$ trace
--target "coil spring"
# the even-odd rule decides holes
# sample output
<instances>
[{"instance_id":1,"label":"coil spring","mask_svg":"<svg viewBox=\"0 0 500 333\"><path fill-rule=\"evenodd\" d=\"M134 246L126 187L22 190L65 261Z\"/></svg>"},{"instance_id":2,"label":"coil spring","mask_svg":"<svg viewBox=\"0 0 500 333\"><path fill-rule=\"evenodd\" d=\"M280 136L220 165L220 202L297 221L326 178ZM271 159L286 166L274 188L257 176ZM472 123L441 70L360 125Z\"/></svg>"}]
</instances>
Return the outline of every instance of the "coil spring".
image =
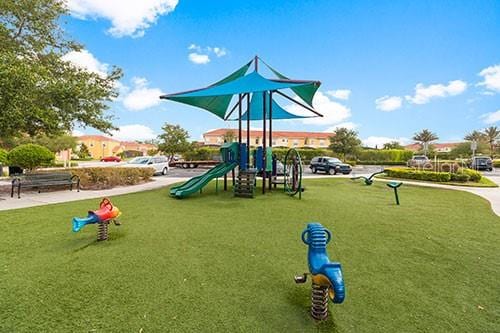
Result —
<instances>
[{"instance_id":1,"label":"coil spring","mask_svg":"<svg viewBox=\"0 0 500 333\"><path fill-rule=\"evenodd\" d=\"M319 320L326 320L328 316L328 286L322 286L316 283L312 283L312 287L311 300L312 304L311 309L311 314L314 319Z\"/></svg>"},{"instance_id":2,"label":"coil spring","mask_svg":"<svg viewBox=\"0 0 500 333\"><path fill-rule=\"evenodd\" d=\"M103 241L108 239L108 223L104 222L98 224L98 233L97 240L99 241Z\"/></svg>"}]
</instances>

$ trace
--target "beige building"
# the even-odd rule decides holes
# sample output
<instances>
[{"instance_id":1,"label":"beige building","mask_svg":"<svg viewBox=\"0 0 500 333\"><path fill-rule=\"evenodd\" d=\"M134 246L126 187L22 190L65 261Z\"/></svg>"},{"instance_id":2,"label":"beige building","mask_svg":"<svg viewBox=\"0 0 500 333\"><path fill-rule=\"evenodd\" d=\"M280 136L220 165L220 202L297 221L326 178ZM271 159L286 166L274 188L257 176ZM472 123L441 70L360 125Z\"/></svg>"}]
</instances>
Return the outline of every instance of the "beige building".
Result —
<instances>
[{"instance_id":1,"label":"beige building","mask_svg":"<svg viewBox=\"0 0 500 333\"><path fill-rule=\"evenodd\" d=\"M155 145L147 144L143 144L135 142L120 141L101 135L84 135L77 138L77 145L85 144L89 150L92 158L96 159L100 159L104 157L111 156L115 156L125 151L137 151L141 152L143 156L147 155L148 151L157 148Z\"/></svg>"},{"instance_id":2,"label":"beige building","mask_svg":"<svg viewBox=\"0 0 500 333\"><path fill-rule=\"evenodd\" d=\"M303 148L303 147L318 148L328 148L330 142L329 138L333 135L331 133L317 132L277 131L273 131L272 146L275 147ZM216 129L203 134L204 142L205 145L220 145L224 143L224 135L228 132L232 132L236 141L238 137L238 129ZM251 146L257 146L262 145L263 134L262 131L254 130L250 130L250 138ZM247 133L246 130L242 130L242 141L246 142Z\"/></svg>"},{"instance_id":3,"label":"beige building","mask_svg":"<svg viewBox=\"0 0 500 333\"><path fill-rule=\"evenodd\" d=\"M461 143L432 143L431 145L436 153L444 153L451 152L451 150L458 146ZM404 148L408 150L414 151L418 151L422 150L422 146L418 143L413 143L415 144L406 145Z\"/></svg>"}]
</instances>

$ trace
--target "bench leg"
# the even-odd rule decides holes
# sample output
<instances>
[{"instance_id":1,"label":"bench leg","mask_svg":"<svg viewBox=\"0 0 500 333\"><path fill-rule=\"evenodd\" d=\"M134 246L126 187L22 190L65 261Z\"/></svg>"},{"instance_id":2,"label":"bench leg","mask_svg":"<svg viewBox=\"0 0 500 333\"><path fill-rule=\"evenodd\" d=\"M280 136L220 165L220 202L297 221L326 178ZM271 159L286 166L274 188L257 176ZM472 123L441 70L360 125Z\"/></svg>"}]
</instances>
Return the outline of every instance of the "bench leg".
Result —
<instances>
[{"instance_id":1,"label":"bench leg","mask_svg":"<svg viewBox=\"0 0 500 333\"><path fill-rule=\"evenodd\" d=\"M21 184L18 185L18 191L17 189L18 195L18 199L20 199Z\"/></svg>"},{"instance_id":2,"label":"bench leg","mask_svg":"<svg viewBox=\"0 0 500 333\"><path fill-rule=\"evenodd\" d=\"M14 192L14 185L12 185L11 188L11 198L13 198Z\"/></svg>"},{"instance_id":3,"label":"bench leg","mask_svg":"<svg viewBox=\"0 0 500 333\"><path fill-rule=\"evenodd\" d=\"M77 192L80 192L80 182L78 179L77 186Z\"/></svg>"}]
</instances>

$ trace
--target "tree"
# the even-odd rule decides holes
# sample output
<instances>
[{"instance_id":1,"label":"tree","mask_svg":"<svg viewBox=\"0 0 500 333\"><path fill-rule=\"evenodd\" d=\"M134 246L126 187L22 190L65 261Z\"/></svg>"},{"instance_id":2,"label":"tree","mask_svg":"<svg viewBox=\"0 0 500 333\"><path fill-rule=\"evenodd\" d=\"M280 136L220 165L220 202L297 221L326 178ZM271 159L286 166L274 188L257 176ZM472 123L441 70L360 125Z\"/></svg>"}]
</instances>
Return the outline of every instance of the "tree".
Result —
<instances>
[{"instance_id":1,"label":"tree","mask_svg":"<svg viewBox=\"0 0 500 333\"><path fill-rule=\"evenodd\" d=\"M340 155L344 160L347 156L356 154L359 149L361 145L361 141L359 139L356 131L347 129L342 127L343 128L338 128L333 132L333 136L330 137L330 144L329 148L335 153Z\"/></svg>"},{"instance_id":2,"label":"tree","mask_svg":"<svg viewBox=\"0 0 500 333\"><path fill-rule=\"evenodd\" d=\"M91 154L89 149L85 143L81 143L79 146L79 148L76 153L77 153L78 157L83 159L91 157Z\"/></svg>"},{"instance_id":3,"label":"tree","mask_svg":"<svg viewBox=\"0 0 500 333\"><path fill-rule=\"evenodd\" d=\"M236 136L233 130L227 130L223 135L223 142L231 143L232 142L236 141Z\"/></svg>"},{"instance_id":4,"label":"tree","mask_svg":"<svg viewBox=\"0 0 500 333\"><path fill-rule=\"evenodd\" d=\"M387 143L386 142L383 146L383 149L389 150L390 149L396 149L401 150L405 148L397 141L392 141Z\"/></svg>"},{"instance_id":5,"label":"tree","mask_svg":"<svg viewBox=\"0 0 500 333\"><path fill-rule=\"evenodd\" d=\"M425 129L420 132L414 134L413 139L415 141L421 144L424 150L424 154L427 155L430 142L431 143L439 139L439 137L434 133L427 129Z\"/></svg>"},{"instance_id":6,"label":"tree","mask_svg":"<svg viewBox=\"0 0 500 333\"><path fill-rule=\"evenodd\" d=\"M485 135L482 133L476 130L475 130L470 133L467 134L464 138L465 140L470 141L478 142L486 140L485 139Z\"/></svg>"},{"instance_id":7,"label":"tree","mask_svg":"<svg viewBox=\"0 0 500 333\"><path fill-rule=\"evenodd\" d=\"M462 142L452 149L449 154L449 158L453 159L458 158L463 158L470 157L472 154L471 146L470 142ZM486 143L480 141L477 145L476 153L482 153L487 152L488 148L486 144Z\"/></svg>"},{"instance_id":8,"label":"tree","mask_svg":"<svg viewBox=\"0 0 500 333\"><path fill-rule=\"evenodd\" d=\"M185 152L190 149L190 144L188 141L189 136L187 131L178 125L174 125L166 123L162 128L164 133L158 136L160 142L158 146L159 151L164 152L168 157L170 162L172 161L175 154L181 154Z\"/></svg>"},{"instance_id":9,"label":"tree","mask_svg":"<svg viewBox=\"0 0 500 333\"><path fill-rule=\"evenodd\" d=\"M490 126L484 130L484 136L487 143L489 144L490 152L491 157L493 158L497 141L500 140L500 129L499 129L495 126Z\"/></svg>"},{"instance_id":10,"label":"tree","mask_svg":"<svg viewBox=\"0 0 500 333\"><path fill-rule=\"evenodd\" d=\"M90 126L105 132L114 128L110 117L105 115L104 111L109 108L108 102L117 96L116 82L121 76L121 70L114 67L107 74L90 72L63 60L62 56L69 52L81 50L81 45L67 37L60 25L61 18L68 13L64 2L59 0L1 0L0 6L0 78L0 138L18 137L27 134L31 136L42 134L50 136L70 131L75 124Z\"/></svg>"}]
</instances>

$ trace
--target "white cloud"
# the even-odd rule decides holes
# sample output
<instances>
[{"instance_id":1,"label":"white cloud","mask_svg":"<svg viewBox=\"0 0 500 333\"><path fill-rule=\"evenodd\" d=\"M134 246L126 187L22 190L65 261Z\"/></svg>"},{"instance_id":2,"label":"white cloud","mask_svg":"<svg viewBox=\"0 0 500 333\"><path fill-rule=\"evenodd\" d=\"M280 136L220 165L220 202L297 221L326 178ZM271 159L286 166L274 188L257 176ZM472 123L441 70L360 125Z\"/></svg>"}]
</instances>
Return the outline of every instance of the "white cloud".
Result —
<instances>
[{"instance_id":1,"label":"white cloud","mask_svg":"<svg viewBox=\"0 0 500 333\"><path fill-rule=\"evenodd\" d=\"M217 57L221 57L226 55L227 53L227 51L223 48L215 47L214 46L213 51Z\"/></svg>"},{"instance_id":2,"label":"white cloud","mask_svg":"<svg viewBox=\"0 0 500 333\"><path fill-rule=\"evenodd\" d=\"M93 18L103 18L111 21L112 26L107 30L110 34L116 37L130 36L135 37L139 37L143 36L146 29L156 22L159 16L167 14L173 11L178 4L178 0L82 0L66 0L67 5L72 15L80 19Z\"/></svg>"},{"instance_id":3,"label":"white cloud","mask_svg":"<svg viewBox=\"0 0 500 333\"><path fill-rule=\"evenodd\" d=\"M209 56L205 54L201 54L194 52L193 52L189 54L188 57L190 61L196 64L206 64L210 62L210 60Z\"/></svg>"},{"instance_id":4,"label":"white cloud","mask_svg":"<svg viewBox=\"0 0 500 333\"><path fill-rule=\"evenodd\" d=\"M368 138L362 140L363 145L369 147L376 148L374 147L382 148L384 144L390 142L394 141L398 141L401 145L405 145L409 143L410 141L409 139L404 137L396 138L385 137L373 136L366 137Z\"/></svg>"},{"instance_id":5,"label":"white cloud","mask_svg":"<svg viewBox=\"0 0 500 333\"><path fill-rule=\"evenodd\" d=\"M483 86L490 90L498 92L500 92L500 65L496 65L485 68L479 73L479 75L483 77L484 81L481 82L476 85L480 86Z\"/></svg>"},{"instance_id":6,"label":"white cloud","mask_svg":"<svg viewBox=\"0 0 500 333\"><path fill-rule=\"evenodd\" d=\"M334 125L342 122L351 117L351 110L345 106L335 101L330 100L328 96L319 91L315 95L313 101L313 108L324 116L322 117L308 118L300 119L304 124L311 125ZM309 116L313 115L311 112L296 104L292 104L285 107L288 112L299 115L307 115Z\"/></svg>"},{"instance_id":7,"label":"white cloud","mask_svg":"<svg viewBox=\"0 0 500 333\"><path fill-rule=\"evenodd\" d=\"M202 47L196 44L192 43L187 48L190 52L187 58L192 62L196 64L208 64L211 60L209 55L214 55L218 58L222 57L227 55L227 49L220 47L213 47L209 46L205 47Z\"/></svg>"},{"instance_id":8,"label":"white cloud","mask_svg":"<svg viewBox=\"0 0 500 333\"><path fill-rule=\"evenodd\" d=\"M62 56L62 60L72 63L75 66L88 71L96 73L102 77L105 77L109 68L109 65L105 63L102 63L96 58L87 50L84 49L80 51L72 51Z\"/></svg>"},{"instance_id":9,"label":"white cloud","mask_svg":"<svg viewBox=\"0 0 500 333\"><path fill-rule=\"evenodd\" d=\"M140 140L140 141L153 139L157 137L157 136L152 129L144 125L135 124L120 126L118 130L110 131L114 139L125 141L133 141Z\"/></svg>"},{"instance_id":10,"label":"white cloud","mask_svg":"<svg viewBox=\"0 0 500 333\"><path fill-rule=\"evenodd\" d=\"M83 136L85 134L81 131L76 129L73 129L71 135L75 137Z\"/></svg>"},{"instance_id":11,"label":"white cloud","mask_svg":"<svg viewBox=\"0 0 500 333\"><path fill-rule=\"evenodd\" d=\"M351 122L343 122L341 123L340 123L331 127L327 128L324 132L330 133L335 131L336 129L341 128L346 128L350 130L356 129L358 126L358 124Z\"/></svg>"},{"instance_id":12,"label":"white cloud","mask_svg":"<svg viewBox=\"0 0 500 333\"><path fill-rule=\"evenodd\" d=\"M351 92L351 90L347 89L339 89L337 90L332 90L325 92L329 95L337 99L344 100L348 100L350 96Z\"/></svg>"},{"instance_id":13,"label":"white cloud","mask_svg":"<svg viewBox=\"0 0 500 333\"><path fill-rule=\"evenodd\" d=\"M418 83L415 88L415 96L406 96L406 99L410 102L416 104L424 104L428 103L432 99L438 97L445 97L458 95L464 92L467 88L467 83L458 79L453 81L449 81L448 85L440 84L434 84L427 86L421 83Z\"/></svg>"},{"instance_id":14,"label":"white cloud","mask_svg":"<svg viewBox=\"0 0 500 333\"><path fill-rule=\"evenodd\" d=\"M401 97L397 96L384 96L375 100L376 108L382 111L388 112L396 110L402 107L402 104L403 100Z\"/></svg>"},{"instance_id":15,"label":"white cloud","mask_svg":"<svg viewBox=\"0 0 500 333\"><path fill-rule=\"evenodd\" d=\"M123 97L123 105L128 109L133 111L137 111L145 109L150 108L159 104L161 99L158 97L164 93L158 88L148 88L148 83L146 78L135 77L131 80L134 86L132 90Z\"/></svg>"},{"instance_id":16,"label":"white cloud","mask_svg":"<svg viewBox=\"0 0 500 333\"><path fill-rule=\"evenodd\" d=\"M485 114L480 117L482 118L484 123L489 124L493 124L497 122L500 122L500 109L495 112Z\"/></svg>"}]
</instances>

